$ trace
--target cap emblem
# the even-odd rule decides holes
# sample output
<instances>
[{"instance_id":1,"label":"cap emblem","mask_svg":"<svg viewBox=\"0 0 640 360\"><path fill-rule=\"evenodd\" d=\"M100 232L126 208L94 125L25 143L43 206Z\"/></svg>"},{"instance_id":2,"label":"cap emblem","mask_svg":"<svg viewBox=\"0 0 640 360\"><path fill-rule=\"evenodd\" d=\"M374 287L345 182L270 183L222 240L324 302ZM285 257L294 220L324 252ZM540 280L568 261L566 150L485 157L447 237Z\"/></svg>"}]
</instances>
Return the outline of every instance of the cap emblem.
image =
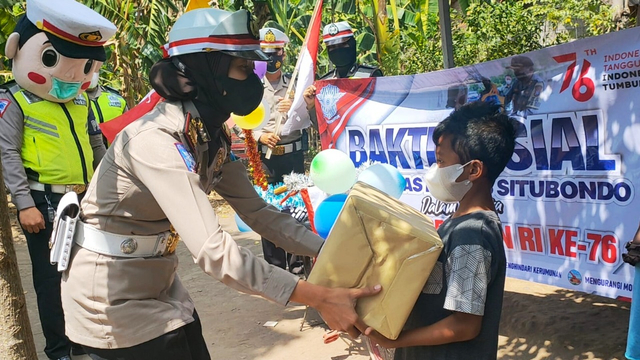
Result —
<instances>
[{"instance_id":1,"label":"cap emblem","mask_svg":"<svg viewBox=\"0 0 640 360\"><path fill-rule=\"evenodd\" d=\"M335 24L331 24L328 29L328 31L329 35L333 35L331 36L338 34L339 30L337 25Z\"/></svg>"},{"instance_id":2,"label":"cap emblem","mask_svg":"<svg viewBox=\"0 0 640 360\"><path fill-rule=\"evenodd\" d=\"M79 38L83 40L88 41L96 42L101 40L102 36L100 32L98 31L94 31L92 32L87 32L79 34Z\"/></svg>"},{"instance_id":3,"label":"cap emblem","mask_svg":"<svg viewBox=\"0 0 640 360\"><path fill-rule=\"evenodd\" d=\"M267 42L271 43L276 41L276 37L272 30L268 30L264 37L264 41Z\"/></svg>"}]
</instances>

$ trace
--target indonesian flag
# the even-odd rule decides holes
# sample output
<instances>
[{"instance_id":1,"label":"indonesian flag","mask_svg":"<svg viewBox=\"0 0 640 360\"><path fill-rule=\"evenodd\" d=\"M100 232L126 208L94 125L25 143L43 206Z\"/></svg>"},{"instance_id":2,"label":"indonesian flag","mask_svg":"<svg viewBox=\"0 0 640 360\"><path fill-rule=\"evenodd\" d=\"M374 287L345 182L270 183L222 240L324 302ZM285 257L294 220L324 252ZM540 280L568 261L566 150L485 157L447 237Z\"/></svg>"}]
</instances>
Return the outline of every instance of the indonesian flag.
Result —
<instances>
[{"instance_id":1,"label":"indonesian flag","mask_svg":"<svg viewBox=\"0 0 640 360\"><path fill-rule=\"evenodd\" d=\"M282 135L287 135L292 131L305 129L311 125L309 120L302 120L298 114L306 112L306 104L303 97L304 90L314 82L321 24L323 0L318 0L313 13L297 63L297 80L295 86L295 92L293 102L288 114L288 119L281 131Z\"/></svg>"}]
</instances>

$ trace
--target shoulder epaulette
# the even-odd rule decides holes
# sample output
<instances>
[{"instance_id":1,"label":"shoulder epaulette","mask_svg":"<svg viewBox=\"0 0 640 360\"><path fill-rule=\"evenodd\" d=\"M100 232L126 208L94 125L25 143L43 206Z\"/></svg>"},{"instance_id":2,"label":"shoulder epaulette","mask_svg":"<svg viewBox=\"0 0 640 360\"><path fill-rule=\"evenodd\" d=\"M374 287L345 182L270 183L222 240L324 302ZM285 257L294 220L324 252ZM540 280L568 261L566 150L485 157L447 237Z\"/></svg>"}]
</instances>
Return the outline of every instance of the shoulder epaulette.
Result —
<instances>
[{"instance_id":1,"label":"shoulder epaulette","mask_svg":"<svg viewBox=\"0 0 640 360\"><path fill-rule=\"evenodd\" d=\"M14 81L16 80L11 80L7 82L1 85L0 84L0 89L1 91L14 93L20 90L21 89L19 85Z\"/></svg>"},{"instance_id":2,"label":"shoulder epaulette","mask_svg":"<svg viewBox=\"0 0 640 360\"><path fill-rule=\"evenodd\" d=\"M108 86L104 85L100 86L102 87L103 91L109 92L110 93L115 94L119 96L122 96L118 90Z\"/></svg>"},{"instance_id":3,"label":"shoulder epaulette","mask_svg":"<svg viewBox=\"0 0 640 360\"><path fill-rule=\"evenodd\" d=\"M335 69L333 69L318 78L318 80L322 80L334 78L335 76Z\"/></svg>"}]
</instances>

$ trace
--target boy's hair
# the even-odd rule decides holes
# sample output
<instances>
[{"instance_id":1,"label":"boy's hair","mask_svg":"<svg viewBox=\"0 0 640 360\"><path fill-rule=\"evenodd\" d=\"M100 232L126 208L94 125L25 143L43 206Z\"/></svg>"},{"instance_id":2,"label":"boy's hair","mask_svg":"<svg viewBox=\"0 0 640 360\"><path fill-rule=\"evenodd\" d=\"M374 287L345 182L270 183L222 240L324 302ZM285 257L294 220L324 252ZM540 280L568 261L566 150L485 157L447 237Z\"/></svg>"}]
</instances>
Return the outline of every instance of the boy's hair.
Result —
<instances>
[{"instance_id":1,"label":"boy's hair","mask_svg":"<svg viewBox=\"0 0 640 360\"><path fill-rule=\"evenodd\" d=\"M453 112L435 128L432 139L437 146L442 135L451 135L451 145L455 153L459 156L461 163L466 163L475 159L482 161L487 171L487 176L492 185L511 159L515 145L515 127L512 119L500 111L500 105L477 101L466 105Z\"/></svg>"}]
</instances>

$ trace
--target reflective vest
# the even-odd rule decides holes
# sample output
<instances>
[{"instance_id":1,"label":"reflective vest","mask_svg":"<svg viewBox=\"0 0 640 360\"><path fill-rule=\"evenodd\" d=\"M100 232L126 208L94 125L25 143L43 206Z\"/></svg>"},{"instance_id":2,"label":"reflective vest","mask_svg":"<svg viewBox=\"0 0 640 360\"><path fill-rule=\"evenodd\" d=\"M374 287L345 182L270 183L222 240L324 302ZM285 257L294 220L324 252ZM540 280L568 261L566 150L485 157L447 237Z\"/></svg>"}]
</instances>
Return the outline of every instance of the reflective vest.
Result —
<instances>
[{"instance_id":1,"label":"reflective vest","mask_svg":"<svg viewBox=\"0 0 640 360\"><path fill-rule=\"evenodd\" d=\"M100 96L96 99L91 99L92 104L96 118L99 124L109 121L119 116L124 112L126 105L125 99L119 95L107 90L102 90Z\"/></svg>"},{"instance_id":2,"label":"reflective vest","mask_svg":"<svg viewBox=\"0 0 640 360\"><path fill-rule=\"evenodd\" d=\"M24 114L23 140L21 154L23 165L27 171L28 177L45 184L88 184L93 174L93 152L90 142L88 131L88 97L84 93L79 95L74 99L64 104L44 100L16 85L10 87L13 96Z\"/></svg>"}]
</instances>

